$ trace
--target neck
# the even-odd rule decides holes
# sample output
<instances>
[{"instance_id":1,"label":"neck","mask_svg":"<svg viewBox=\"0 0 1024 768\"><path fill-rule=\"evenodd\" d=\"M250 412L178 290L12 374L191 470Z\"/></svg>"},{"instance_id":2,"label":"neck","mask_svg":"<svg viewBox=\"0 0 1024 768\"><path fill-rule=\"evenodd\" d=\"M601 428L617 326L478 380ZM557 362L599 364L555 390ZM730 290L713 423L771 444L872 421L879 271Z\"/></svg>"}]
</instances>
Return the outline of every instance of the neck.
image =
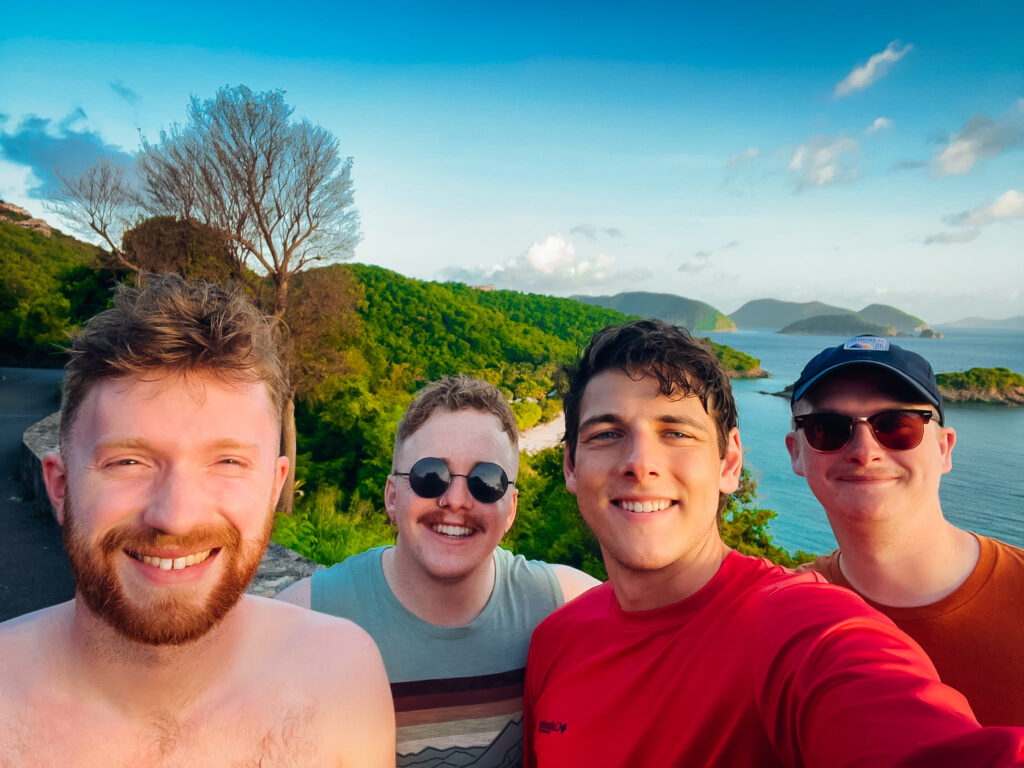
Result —
<instances>
[{"instance_id":1,"label":"neck","mask_svg":"<svg viewBox=\"0 0 1024 768\"><path fill-rule=\"evenodd\" d=\"M240 641L245 632L239 627L242 621L238 605L216 626L198 640L178 646L155 646L127 639L95 614L77 597L70 605L73 612L65 631L66 659L70 675L77 679L77 685L115 708L140 716L180 715L222 679L240 650Z\"/></svg>"},{"instance_id":2,"label":"neck","mask_svg":"<svg viewBox=\"0 0 1024 768\"><path fill-rule=\"evenodd\" d=\"M940 512L937 520L932 520L923 525L889 526L883 527L867 525L835 530L840 549L840 567L844 575L857 592L879 604L894 607L911 607L931 604L949 595L965 581L977 564L980 552L978 540L970 533L957 528L944 519Z\"/></svg>"},{"instance_id":3,"label":"neck","mask_svg":"<svg viewBox=\"0 0 1024 768\"><path fill-rule=\"evenodd\" d=\"M663 568L652 570L630 568L609 558L607 552L603 553L614 592L621 608L626 611L650 610L666 606L688 598L700 590L714 577L730 551L715 531L698 551Z\"/></svg>"},{"instance_id":4,"label":"neck","mask_svg":"<svg viewBox=\"0 0 1024 768\"><path fill-rule=\"evenodd\" d=\"M382 557L382 568L388 586L402 605L418 617L432 624L440 626L460 626L470 623L485 607L491 596L495 581L495 566L493 556L487 558L480 566L464 576L448 579L437 578L412 564L410 558L403 557L400 541L397 546L384 550Z\"/></svg>"}]
</instances>

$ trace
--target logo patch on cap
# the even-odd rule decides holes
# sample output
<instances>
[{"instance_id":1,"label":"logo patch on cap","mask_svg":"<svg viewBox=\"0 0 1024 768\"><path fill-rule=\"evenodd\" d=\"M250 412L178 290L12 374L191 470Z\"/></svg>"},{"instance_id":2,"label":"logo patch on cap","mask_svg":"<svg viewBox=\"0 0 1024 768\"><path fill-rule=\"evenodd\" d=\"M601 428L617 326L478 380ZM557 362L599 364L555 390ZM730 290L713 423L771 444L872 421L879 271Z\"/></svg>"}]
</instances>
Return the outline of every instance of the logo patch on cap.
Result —
<instances>
[{"instance_id":1,"label":"logo patch on cap","mask_svg":"<svg viewBox=\"0 0 1024 768\"><path fill-rule=\"evenodd\" d=\"M888 339L872 336L859 336L847 340L844 345L843 350L860 350L889 351L890 347L890 343Z\"/></svg>"}]
</instances>

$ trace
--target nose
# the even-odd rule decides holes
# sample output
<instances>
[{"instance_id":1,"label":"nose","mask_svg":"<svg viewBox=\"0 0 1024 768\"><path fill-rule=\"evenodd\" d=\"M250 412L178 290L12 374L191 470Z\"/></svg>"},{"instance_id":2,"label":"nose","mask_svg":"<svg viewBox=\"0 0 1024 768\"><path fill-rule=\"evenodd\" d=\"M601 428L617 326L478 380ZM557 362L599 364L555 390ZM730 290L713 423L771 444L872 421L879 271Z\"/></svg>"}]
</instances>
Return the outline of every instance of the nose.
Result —
<instances>
[{"instance_id":1,"label":"nose","mask_svg":"<svg viewBox=\"0 0 1024 768\"><path fill-rule=\"evenodd\" d=\"M655 451L655 439L651 436L642 433L634 435L630 438L622 469L625 476L638 480L648 477L658 475Z\"/></svg>"},{"instance_id":2,"label":"nose","mask_svg":"<svg viewBox=\"0 0 1024 768\"><path fill-rule=\"evenodd\" d=\"M151 494L143 515L143 522L152 528L170 535L183 535L193 530L201 524L205 505L202 499L202 492L200 480L189 473L186 468L180 465L168 465L161 473L158 481L154 483Z\"/></svg>"},{"instance_id":3,"label":"nose","mask_svg":"<svg viewBox=\"0 0 1024 768\"><path fill-rule=\"evenodd\" d=\"M453 509L462 509L470 507L473 502L473 498L468 489L468 478L460 475L451 477L451 482L448 488L438 499L439 506L446 507Z\"/></svg>"},{"instance_id":4,"label":"nose","mask_svg":"<svg viewBox=\"0 0 1024 768\"><path fill-rule=\"evenodd\" d=\"M845 451L849 459L859 464L867 464L873 461L879 460L883 457L885 449L877 442L870 425L864 421L854 423L853 430Z\"/></svg>"}]
</instances>

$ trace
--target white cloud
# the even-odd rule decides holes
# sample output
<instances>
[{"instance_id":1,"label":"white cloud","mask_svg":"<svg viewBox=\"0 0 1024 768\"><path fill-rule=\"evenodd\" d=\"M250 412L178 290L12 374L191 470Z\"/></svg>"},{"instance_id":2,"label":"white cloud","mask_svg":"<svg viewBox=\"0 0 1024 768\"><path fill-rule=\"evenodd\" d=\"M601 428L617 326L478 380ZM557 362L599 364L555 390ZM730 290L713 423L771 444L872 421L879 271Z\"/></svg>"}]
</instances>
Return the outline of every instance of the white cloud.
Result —
<instances>
[{"instance_id":1,"label":"white cloud","mask_svg":"<svg viewBox=\"0 0 1024 768\"><path fill-rule=\"evenodd\" d=\"M1018 190L1010 189L991 202L969 211L949 217L949 222L960 226L971 227L981 227L1000 220L1024 219L1024 195Z\"/></svg>"},{"instance_id":2,"label":"white cloud","mask_svg":"<svg viewBox=\"0 0 1024 768\"><path fill-rule=\"evenodd\" d=\"M935 154L930 163L933 176L962 175L969 173L980 160L993 157L1021 143L1024 139L1024 100L1019 100L1003 120L999 121L985 115L978 115L971 118L960 132L955 134L944 147Z\"/></svg>"},{"instance_id":3,"label":"white cloud","mask_svg":"<svg viewBox=\"0 0 1024 768\"><path fill-rule=\"evenodd\" d=\"M925 244L944 244L969 242L977 238L981 233L980 228L998 221L1024 220L1024 193L1018 190L1010 189L994 200L971 210L946 217L946 222L951 225L965 228L951 233L940 233L929 236L923 240Z\"/></svg>"},{"instance_id":4,"label":"white cloud","mask_svg":"<svg viewBox=\"0 0 1024 768\"><path fill-rule=\"evenodd\" d=\"M760 151L758 148L751 146L740 152L731 155L727 164L727 167L734 167L753 160L760 156Z\"/></svg>"},{"instance_id":5,"label":"white cloud","mask_svg":"<svg viewBox=\"0 0 1024 768\"><path fill-rule=\"evenodd\" d=\"M906 45L900 50L896 49L897 41L892 41L884 51L872 55L864 65L855 67L843 80L836 85L834 93L834 98L840 98L856 91L864 90L885 75L891 65L902 58L908 52L913 49L913 45Z\"/></svg>"},{"instance_id":6,"label":"white cloud","mask_svg":"<svg viewBox=\"0 0 1024 768\"><path fill-rule=\"evenodd\" d=\"M891 119L884 117L878 117L864 132L869 135L880 131L889 129L893 126L893 122Z\"/></svg>"},{"instance_id":7,"label":"white cloud","mask_svg":"<svg viewBox=\"0 0 1024 768\"><path fill-rule=\"evenodd\" d=\"M560 234L556 234L547 237L543 242L535 243L529 248L526 254L527 261L536 270L545 274L551 274L556 271L573 270L576 259L575 246Z\"/></svg>"},{"instance_id":8,"label":"white cloud","mask_svg":"<svg viewBox=\"0 0 1024 768\"><path fill-rule=\"evenodd\" d=\"M630 270L630 274L614 273L615 257L601 253L581 258L573 242L560 234L554 234L530 246L522 256L510 259L503 264L481 265L473 267L448 267L439 272L444 279L460 281L473 285L492 284L501 288L538 291L546 294L583 292L589 289L605 288L609 285L619 286L628 281L634 282L647 277L648 273L643 270Z\"/></svg>"},{"instance_id":9,"label":"white cloud","mask_svg":"<svg viewBox=\"0 0 1024 768\"><path fill-rule=\"evenodd\" d=\"M789 165L789 170L797 175L797 190L813 187L829 186L833 184L850 182L858 177L857 156L859 152L859 143L854 139L843 137L816 136L809 139L795 149Z\"/></svg>"}]
</instances>

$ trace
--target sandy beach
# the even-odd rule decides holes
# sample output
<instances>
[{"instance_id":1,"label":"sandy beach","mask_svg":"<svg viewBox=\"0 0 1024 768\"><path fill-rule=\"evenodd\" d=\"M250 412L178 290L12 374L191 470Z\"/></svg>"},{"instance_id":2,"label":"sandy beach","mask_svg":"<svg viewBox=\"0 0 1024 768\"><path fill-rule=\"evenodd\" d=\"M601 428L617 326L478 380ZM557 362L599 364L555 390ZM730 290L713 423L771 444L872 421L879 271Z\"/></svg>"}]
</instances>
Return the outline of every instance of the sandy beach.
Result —
<instances>
[{"instance_id":1,"label":"sandy beach","mask_svg":"<svg viewBox=\"0 0 1024 768\"><path fill-rule=\"evenodd\" d=\"M554 420L536 426L521 432L519 438L520 450L529 453L534 453L543 449L555 446L560 442L565 426L564 415L560 413Z\"/></svg>"}]
</instances>

